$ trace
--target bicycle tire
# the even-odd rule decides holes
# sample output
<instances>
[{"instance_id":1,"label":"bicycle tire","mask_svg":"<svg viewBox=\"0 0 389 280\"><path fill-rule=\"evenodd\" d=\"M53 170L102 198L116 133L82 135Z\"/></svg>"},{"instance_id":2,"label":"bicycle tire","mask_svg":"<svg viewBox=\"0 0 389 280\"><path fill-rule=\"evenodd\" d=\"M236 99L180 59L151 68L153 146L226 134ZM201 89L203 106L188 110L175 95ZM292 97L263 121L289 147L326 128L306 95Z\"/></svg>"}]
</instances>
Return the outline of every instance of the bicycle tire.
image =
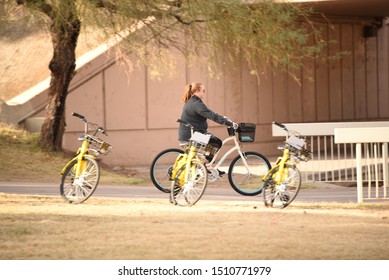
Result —
<instances>
[{"instance_id":1,"label":"bicycle tire","mask_svg":"<svg viewBox=\"0 0 389 280\"><path fill-rule=\"evenodd\" d=\"M181 206L192 206L198 202L204 193L207 185L207 179L208 175L205 165L197 161L193 161L190 169L190 173L188 177L188 182L181 186L179 182L181 177L185 175L181 173L186 172L186 166L182 166L179 171L178 171L174 180L171 184L170 200L173 204Z\"/></svg>"},{"instance_id":2,"label":"bicycle tire","mask_svg":"<svg viewBox=\"0 0 389 280\"><path fill-rule=\"evenodd\" d=\"M287 164L285 167L288 171L288 175L285 179L283 178L282 182L277 186L273 178L274 174L280 169L277 166L272 172L267 180L266 180L263 193L264 202L266 207L280 208L284 208L291 204L297 195L300 189L301 185L301 175L299 169L294 165Z\"/></svg>"},{"instance_id":3,"label":"bicycle tire","mask_svg":"<svg viewBox=\"0 0 389 280\"><path fill-rule=\"evenodd\" d=\"M97 187L99 182L100 174L100 169L98 163L92 157L86 157L82 160L85 161L85 167L80 177L75 179L75 170L78 164L76 159L71 162L66 169L63 174L61 179L60 190L61 195L67 202L75 204L84 202L93 194Z\"/></svg>"},{"instance_id":4,"label":"bicycle tire","mask_svg":"<svg viewBox=\"0 0 389 280\"><path fill-rule=\"evenodd\" d=\"M185 152L181 149L173 148L169 148L159 153L153 160L150 169L150 177L155 187L159 190L165 193L170 193L170 186L172 181L170 179L172 169L176 159L181 154Z\"/></svg>"},{"instance_id":5,"label":"bicycle tire","mask_svg":"<svg viewBox=\"0 0 389 280\"><path fill-rule=\"evenodd\" d=\"M247 152L243 154L246 160L249 169L246 168L240 155L235 158L231 163L229 168L228 175L229 182L232 188L238 193L242 195L249 196L253 196L257 195L261 193L264 186L262 179L268 172L271 168L271 164L267 158L259 153L255 152Z\"/></svg>"}]
</instances>

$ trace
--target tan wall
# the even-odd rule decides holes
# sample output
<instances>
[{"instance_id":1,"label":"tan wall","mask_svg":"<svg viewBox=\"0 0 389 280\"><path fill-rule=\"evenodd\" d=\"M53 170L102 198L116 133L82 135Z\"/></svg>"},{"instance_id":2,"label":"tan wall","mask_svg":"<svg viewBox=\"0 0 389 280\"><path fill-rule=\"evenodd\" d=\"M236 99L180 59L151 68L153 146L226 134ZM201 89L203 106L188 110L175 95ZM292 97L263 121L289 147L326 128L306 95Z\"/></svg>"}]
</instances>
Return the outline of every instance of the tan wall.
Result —
<instances>
[{"instance_id":1,"label":"tan wall","mask_svg":"<svg viewBox=\"0 0 389 280\"><path fill-rule=\"evenodd\" d=\"M194 81L202 81L207 86L207 95L206 104L213 110L238 122L251 122L257 124L256 142L248 145L246 150L256 150L267 156L276 155L277 140L271 136L271 121L276 120L282 122L305 122L386 120L389 116L388 74L389 70L388 25L378 31L378 37L363 38L363 24L348 22L335 23L332 28L325 26L323 35L337 42L324 51L330 54L334 54L339 51L348 51L349 55L340 60L326 64L319 61L308 61L302 70L295 74L302 79L301 86L290 77L284 74L268 72L262 76L259 84L254 76L250 75L244 66L226 67L223 77L219 79L211 79L199 68L191 68L186 66L183 60L178 61L178 74L174 77L165 77L160 80L152 80L145 66L128 74L122 65L114 64L96 73L84 83L74 89L68 97L67 106L67 126L64 138L64 148L75 150L78 144L76 139L83 129L82 123L69 115L74 111L85 114L90 121L103 124L108 130L109 136L106 140L114 146L114 151L102 159L109 164L131 166L148 166L155 155L164 148L177 147L177 124L175 120L180 117L182 105L180 99L185 84ZM210 122L210 131L222 138L227 135L225 129L218 125ZM80 69L77 75L83 75L88 69ZM311 76L315 82L306 79Z\"/></svg>"}]
</instances>

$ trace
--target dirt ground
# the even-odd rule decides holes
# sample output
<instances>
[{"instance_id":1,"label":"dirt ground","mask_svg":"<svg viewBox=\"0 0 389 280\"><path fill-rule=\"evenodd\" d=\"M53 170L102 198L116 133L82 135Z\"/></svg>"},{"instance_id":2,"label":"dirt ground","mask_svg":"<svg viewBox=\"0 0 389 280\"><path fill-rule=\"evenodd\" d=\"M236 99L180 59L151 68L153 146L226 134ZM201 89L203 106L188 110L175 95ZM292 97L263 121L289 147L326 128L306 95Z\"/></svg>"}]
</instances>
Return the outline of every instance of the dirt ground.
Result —
<instances>
[{"instance_id":1,"label":"dirt ground","mask_svg":"<svg viewBox=\"0 0 389 280\"><path fill-rule=\"evenodd\" d=\"M353 204L301 204L295 203L283 210L268 209L258 203L243 201L228 202L214 201L201 201L193 207L177 207L170 204L166 200L124 199L105 199L95 197L80 205L67 204L60 197L31 196L0 194L0 259L36 259L40 260L57 259L81 259L176 260L211 260L215 259L252 260L258 259L269 260L282 260L286 259L307 260L350 259L354 260L389 259L389 203L357 205Z\"/></svg>"}]
</instances>

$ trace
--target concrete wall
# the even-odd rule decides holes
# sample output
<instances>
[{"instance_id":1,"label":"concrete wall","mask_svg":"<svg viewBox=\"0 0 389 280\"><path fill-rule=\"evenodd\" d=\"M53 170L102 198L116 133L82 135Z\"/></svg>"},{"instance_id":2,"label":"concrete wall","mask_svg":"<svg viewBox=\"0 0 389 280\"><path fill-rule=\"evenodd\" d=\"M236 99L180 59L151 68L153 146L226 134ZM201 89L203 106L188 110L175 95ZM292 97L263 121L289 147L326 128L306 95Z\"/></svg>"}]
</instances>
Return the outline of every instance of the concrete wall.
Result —
<instances>
[{"instance_id":1,"label":"concrete wall","mask_svg":"<svg viewBox=\"0 0 389 280\"><path fill-rule=\"evenodd\" d=\"M109 136L106 140L115 147L110 155L102 157L104 162L115 165L138 166L148 166L155 155L164 148L177 147L177 127L176 119L180 117L182 105L180 101L185 84L195 81L203 82L208 90L206 104L213 110L238 122L251 122L257 124L256 142L245 145L247 150L256 150L269 157L278 153L276 149L279 139L271 136L271 122L275 120L281 122L318 122L388 120L389 114L389 50L388 46L389 30L386 25L379 29L376 37L364 38L363 33L363 23L343 20L330 25L322 25L324 36L337 42L324 51L329 54L334 54L339 51L347 51L348 55L341 59L327 63L320 61L307 61L304 68L295 75L301 79L301 84L285 74L264 71L259 83L254 76L250 75L245 65L236 65L225 68L223 76L219 79L212 79L200 67L206 68L206 64L196 67L188 67L182 57L177 59L177 75L164 77L160 80L153 80L145 67L138 68L129 73L122 64L102 57L80 69L72 85L66 108L67 122L64 144L65 149L75 150L78 145L77 136L82 133L83 125L78 119L71 117L71 112L78 112L87 116L89 120L106 126ZM227 136L226 129L209 121L211 132L222 138Z\"/></svg>"}]
</instances>

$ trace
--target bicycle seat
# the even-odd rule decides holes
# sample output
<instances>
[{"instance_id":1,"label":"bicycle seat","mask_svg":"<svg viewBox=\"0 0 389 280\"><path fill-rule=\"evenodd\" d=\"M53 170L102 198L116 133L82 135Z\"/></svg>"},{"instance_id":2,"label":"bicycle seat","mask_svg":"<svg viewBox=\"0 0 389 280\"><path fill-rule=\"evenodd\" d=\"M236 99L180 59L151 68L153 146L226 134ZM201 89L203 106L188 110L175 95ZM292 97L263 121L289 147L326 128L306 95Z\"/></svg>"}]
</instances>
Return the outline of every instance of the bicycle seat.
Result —
<instances>
[{"instance_id":1,"label":"bicycle seat","mask_svg":"<svg viewBox=\"0 0 389 280\"><path fill-rule=\"evenodd\" d=\"M284 147L287 145L283 144L279 144L277 148L278 150L282 150L286 148Z\"/></svg>"},{"instance_id":2,"label":"bicycle seat","mask_svg":"<svg viewBox=\"0 0 389 280\"><path fill-rule=\"evenodd\" d=\"M189 123L180 119L175 120L179 123L180 123L187 127L193 128L193 126Z\"/></svg>"},{"instance_id":3,"label":"bicycle seat","mask_svg":"<svg viewBox=\"0 0 389 280\"><path fill-rule=\"evenodd\" d=\"M179 141L179 145L182 147L184 147L190 144L189 143L188 141Z\"/></svg>"}]
</instances>

